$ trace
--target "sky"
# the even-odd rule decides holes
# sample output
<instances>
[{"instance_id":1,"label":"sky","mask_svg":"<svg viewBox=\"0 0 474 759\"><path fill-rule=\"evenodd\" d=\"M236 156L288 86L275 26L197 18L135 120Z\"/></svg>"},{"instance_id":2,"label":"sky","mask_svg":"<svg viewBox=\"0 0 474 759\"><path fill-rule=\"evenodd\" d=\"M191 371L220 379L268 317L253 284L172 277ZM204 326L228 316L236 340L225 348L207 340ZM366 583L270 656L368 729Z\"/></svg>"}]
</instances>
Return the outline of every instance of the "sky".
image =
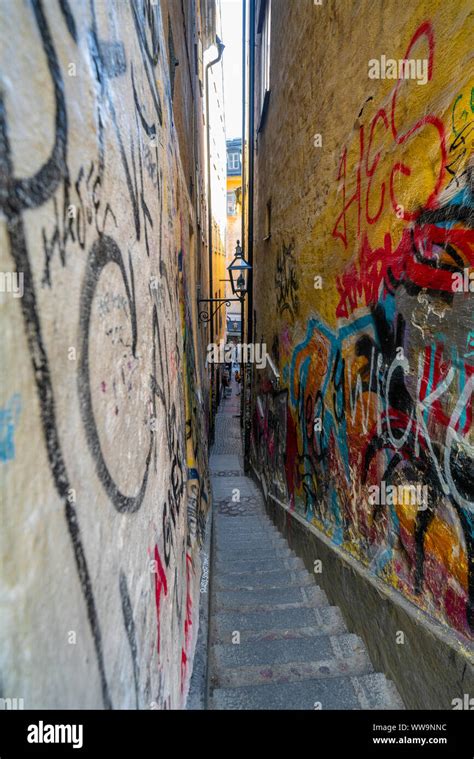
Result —
<instances>
[{"instance_id":1,"label":"sky","mask_svg":"<svg viewBox=\"0 0 474 759\"><path fill-rule=\"evenodd\" d=\"M221 0L222 26L222 32L225 48L223 56L226 135L227 139L241 136L242 109L242 0Z\"/></svg>"}]
</instances>

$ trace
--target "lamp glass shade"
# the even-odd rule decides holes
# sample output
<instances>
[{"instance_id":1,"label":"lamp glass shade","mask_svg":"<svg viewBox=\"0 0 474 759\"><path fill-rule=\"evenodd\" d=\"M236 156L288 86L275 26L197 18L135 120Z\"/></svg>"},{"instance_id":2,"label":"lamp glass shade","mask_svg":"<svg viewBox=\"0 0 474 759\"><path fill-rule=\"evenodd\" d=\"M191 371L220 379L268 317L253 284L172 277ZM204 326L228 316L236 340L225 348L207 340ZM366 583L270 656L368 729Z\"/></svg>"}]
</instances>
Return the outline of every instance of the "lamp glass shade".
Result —
<instances>
[{"instance_id":1,"label":"lamp glass shade","mask_svg":"<svg viewBox=\"0 0 474 759\"><path fill-rule=\"evenodd\" d=\"M248 286L248 274L251 268L247 261L243 258L241 246L237 241L236 254L232 262L227 268L229 273L233 293L239 297L243 298L247 292Z\"/></svg>"}]
</instances>

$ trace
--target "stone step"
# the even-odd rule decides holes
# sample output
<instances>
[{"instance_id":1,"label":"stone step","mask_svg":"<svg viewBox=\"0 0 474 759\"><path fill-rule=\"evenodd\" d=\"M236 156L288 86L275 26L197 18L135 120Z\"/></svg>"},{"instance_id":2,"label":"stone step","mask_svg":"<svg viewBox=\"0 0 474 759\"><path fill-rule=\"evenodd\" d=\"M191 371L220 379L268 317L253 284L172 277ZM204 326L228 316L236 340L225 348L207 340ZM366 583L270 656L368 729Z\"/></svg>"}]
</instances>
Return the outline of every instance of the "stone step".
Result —
<instances>
[{"instance_id":1,"label":"stone step","mask_svg":"<svg viewBox=\"0 0 474 759\"><path fill-rule=\"evenodd\" d=\"M278 545L282 546L286 543L287 548L288 544L279 536L273 533L270 534L258 535L253 534L248 537L244 536L239 536L237 537L215 533L213 542L219 546L223 545L227 545L232 549L243 548L248 547L256 551L260 551L266 546Z\"/></svg>"},{"instance_id":2,"label":"stone step","mask_svg":"<svg viewBox=\"0 0 474 759\"><path fill-rule=\"evenodd\" d=\"M218 591L214 593L214 607L216 611L227 609L239 611L261 611L312 606L328 606L328 600L324 591L315 585L306 588L292 587L288 588L266 589L227 591Z\"/></svg>"},{"instance_id":3,"label":"stone step","mask_svg":"<svg viewBox=\"0 0 474 759\"><path fill-rule=\"evenodd\" d=\"M246 530L250 530L254 529L259 530L265 530L270 527L274 527L273 523L269 521L266 517L262 516L249 515L245 516L237 516L231 517L224 514L214 514L214 529L224 527L227 529L234 529L241 528Z\"/></svg>"},{"instance_id":4,"label":"stone step","mask_svg":"<svg viewBox=\"0 0 474 759\"><path fill-rule=\"evenodd\" d=\"M214 545L219 553L226 552L237 554L243 550L250 554L252 553L254 559L258 559L260 554L266 551L278 549L289 549L288 545L285 541L278 537L266 536L264 538L256 540L253 539L247 540L240 538L236 540L227 536L223 537L215 536Z\"/></svg>"},{"instance_id":5,"label":"stone step","mask_svg":"<svg viewBox=\"0 0 474 759\"><path fill-rule=\"evenodd\" d=\"M336 635L348 632L338 607L322 607L313 609L316 622L313 626L300 627L291 629L281 628L254 630L239 630L240 644L252 641L283 640L293 640L303 638L314 638L323 635ZM233 644L233 635L236 630L219 628L214 626L212 632L212 643Z\"/></svg>"},{"instance_id":6,"label":"stone step","mask_svg":"<svg viewBox=\"0 0 474 759\"><path fill-rule=\"evenodd\" d=\"M217 538L215 544L215 554L218 559L227 557L232 561L238 560L239 557L257 559L264 558L269 554L273 554L285 556L293 555L287 545L280 540L270 540L270 537L259 543L249 544L244 541L232 544L225 540L220 540Z\"/></svg>"},{"instance_id":7,"label":"stone step","mask_svg":"<svg viewBox=\"0 0 474 759\"><path fill-rule=\"evenodd\" d=\"M284 539L281 533L275 527L262 525L259 527L253 527L249 528L244 525L229 526L230 519L227 519L227 523L224 525L220 524L214 525L214 533L219 537L227 537L232 540L260 540L269 537Z\"/></svg>"},{"instance_id":8,"label":"stone step","mask_svg":"<svg viewBox=\"0 0 474 759\"><path fill-rule=\"evenodd\" d=\"M256 590L260 588L274 589L278 588L299 587L312 586L315 582L313 577L305 570L292 571L288 570L273 570L275 571L259 574L247 573L243 574L217 575L214 581L214 588L217 590Z\"/></svg>"},{"instance_id":9,"label":"stone step","mask_svg":"<svg viewBox=\"0 0 474 759\"><path fill-rule=\"evenodd\" d=\"M242 529L247 530L253 528L257 530L263 530L272 529L276 527L274 523L263 513L263 505L261 510L255 510L251 513L240 514L232 516L228 514L219 511L215 514L214 527L219 529L232 530ZM251 508L257 509L254 502L252 498ZM250 504L250 500L244 503ZM225 503L221 501L220 504Z\"/></svg>"},{"instance_id":10,"label":"stone step","mask_svg":"<svg viewBox=\"0 0 474 759\"><path fill-rule=\"evenodd\" d=\"M296 570L295 569L301 570L305 568L302 560L297 557L290 556L286 558L282 557L277 557L274 559L268 559L237 561L222 565L218 569L220 570L214 572L214 576L226 576L232 574L262 574L277 571L281 571L284 569Z\"/></svg>"},{"instance_id":11,"label":"stone step","mask_svg":"<svg viewBox=\"0 0 474 759\"><path fill-rule=\"evenodd\" d=\"M302 681L231 688L218 688L213 691L209 707L216 710L357 710L399 710L404 708L392 683L379 673L359 676L309 680Z\"/></svg>"},{"instance_id":12,"label":"stone step","mask_svg":"<svg viewBox=\"0 0 474 759\"><path fill-rule=\"evenodd\" d=\"M284 568L283 561L287 559L295 558L290 552L281 554L276 551L259 552L259 558L255 559L256 553L247 556L242 551L240 555L235 554L230 558L226 558L225 550L223 553L216 551L214 562L215 574L227 571L233 571L237 569L241 571L247 566L252 566L251 570L247 569L247 571L255 571L255 567L258 567L257 571Z\"/></svg>"},{"instance_id":13,"label":"stone step","mask_svg":"<svg viewBox=\"0 0 474 759\"><path fill-rule=\"evenodd\" d=\"M238 667L220 667L216 666L213 670L212 686L221 687L240 687L250 685L266 684L271 682L278 683L294 682L322 678L334 678L368 674L373 672L373 667L363 645L361 648L342 658L336 657L334 655L319 659L300 661L287 661L279 663L256 665L245 665Z\"/></svg>"},{"instance_id":14,"label":"stone step","mask_svg":"<svg viewBox=\"0 0 474 759\"><path fill-rule=\"evenodd\" d=\"M268 541L280 543L285 542L283 538L276 533L272 532L259 533L251 532L247 534L238 534L234 535L222 532L214 531L215 539L216 543L223 543L231 545L231 547L250 545L261 549Z\"/></svg>"},{"instance_id":15,"label":"stone step","mask_svg":"<svg viewBox=\"0 0 474 759\"><path fill-rule=\"evenodd\" d=\"M229 536L236 539L242 536L246 538L264 537L269 535L283 537L276 527L270 523L266 524L262 522L258 525L254 524L246 524L250 517L243 518L236 524L236 518L225 517L225 523L222 518L221 522L214 523L214 533L220 536Z\"/></svg>"},{"instance_id":16,"label":"stone step","mask_svg":"<svg viewBox=\"0 0 474 759\"><path fill-rule=\"evenodd\" d=\"M254 507L256 503L262 509L249 514L241 514L231 517L226 514L217 512L214 524L218 526L225 526L229 528L240 526L248 528L251 523L255 522L255 526L264 528L268 527L272 528L276 527L275 523L267 516L264 509L263 502L249 494L241 504L250 504ZM224 498L220 503L229 502L229 499ZM239 505L239 503L234 505Z\"/></svg>"},{"instance_id":17,"label":"stone step","mask_svg":"<svg viewBox=\"0 0 474 759\"><path fill-rule=\"evenodd\" d=\"M211 474L215 471L222 471L226 470L234 471L238 471L241 469L238 455L227 455L211 454L209 461L209 466Z\"/></svg>"},{"instance_id":18,"label":"stone step","mask_svg":"<svg viewBox=\"0 0 474 759\"><path fill-rule=\"evenodd\" d=\"M275 523L266 515L262 504L261 509L250 514L241 514L231 517L227 514L223 513L219 513L219 511L215 514L214 527L229 529L235 529L240 528L249 530L252 526L256 529L277 529ZM255 509L255 499L251 495L252 501L252 505ZM224 499L218 503L228 502L228 500ZM242 503L251 503L247 500Z\"/></svg>"},{"instance_id":19,"label":"stone step","mask_svg":"<svg viewBox=\"0 0 474 759\"><path fill-rule=\"evenodd\" d=\"M214 519L214 532L220 534L231 535L236 538L242 535L248 538L255 536L274 535L282 535L272 522L267 522L260 520L259 524L248 524L248 521L254 517L233 517L221 516Z\"/></svg>"},{"instance_id":20,"label":"stone step","mask_svg":"<svg viewBox=\"0 0 474 759\"><path fill-rule=\"evenodd\" d=\"M239 551L229 551L224 548L216 547L215 555L215 559L218 571L223 564L224 567L247 560L255 560L257 555L259 561L268 560L272 560L276 561L293 556L292 552L287 548L280 548L268 546L263 550L256 551L243 548Z\"/></svg>"},{"instance_id":21,"label":"stone step","mask_svg":"<svg viewBox=\"0 0 474 759\"><path fill-rule=\"evenodd\" d=\"M308 606L288 609L279 609L271 611L221 611L213 614L212 627L220 638L227 631L237 631L241 632L247 630L258 631L278 629L290 630L294 628L307 627L313 627L318 624L318 618L316 614L317 607Z\"/></svg>"},{"instance_id":22,"label":"stone step","mask_svg":"<svg viewBox=\"0 0 474 759\"><path fill-rule=\"evenodd\" d=\"M261 496L256 485L244 475L240 476L232 476L231 481L228 477L214 476L212 479L212 489L214 502L224 502L239 506L243 503L248 503L249 499L258 504L262 504L262 501ZM233 501L232 498L236 489L240 490L240 501ZM262 505L262 517L265 516Z\"/></svg>"},{"instance_id":23,"label":"stone step","mask_svg":"<svg viewBox=\"0 0 474 759\"><path fill-rule=\"evenodd\" d=\"M215 644L212 648L212 653L218 671L228 668L239 668L245 666L257 666L285 664L295 662L304 662L347 657L365 650L363 642L355 635L346 633L336 636L322 635L314 637L306 637L241 642L237 644Z\"/></svg>"}]
</instances>

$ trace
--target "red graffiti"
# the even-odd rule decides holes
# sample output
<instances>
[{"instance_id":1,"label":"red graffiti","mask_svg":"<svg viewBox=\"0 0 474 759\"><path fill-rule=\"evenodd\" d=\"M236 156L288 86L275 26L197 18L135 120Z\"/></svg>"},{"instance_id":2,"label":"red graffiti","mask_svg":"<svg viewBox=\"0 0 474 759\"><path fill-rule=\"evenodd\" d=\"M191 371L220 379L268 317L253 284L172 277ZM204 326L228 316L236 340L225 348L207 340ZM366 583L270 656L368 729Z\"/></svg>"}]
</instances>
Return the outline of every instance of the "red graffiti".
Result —
<instances>
[{"instance_id":1,"label":"red graffiti","mask_svg":"<svg viewBox=\"0 0 474 759\"><path fill-rule=\"evenodd\" d=\"M159 554L157 545L155 547L154 551L155 563L155 597L157 616L157 647L158 655L160 652L160 608L162 591L165 597L167 594L167 582L165 573Z\"/></svg>"},{"instance_id":2,"label":"red graffiti","mask_svg":"<svg viewBox=\"0 0 474 759\"><path fill-rule=\"evenodd\" d=\"M347 199L347 163L348 147L343 148L337 176L337 180L342 182L342 209L336 219L332 235L341 240L346 249L348 245L348 213L353 205L356 212L355 230L358 239L362 231L361 217L364 211L365 221L369 226L375 224L381 216L389 199L393 216L404 221L416 221L423 210L435 207L446 169L447 155L445 130L442 121L434 115L429 113L421 118L402 135L396 124L398 94L405 80L399 79L394 87L389 108L380 108L372 119L368 129L368 142L366 138L366 126L362 124L359 128L359 153L355 171L355 192ZM377 191L376 180L376 172L382 156L382 147L373 154L372 150L375 136L382 130L385 138L390 129L393 147L400 146L423 131L429 125L438 132L438 149L439 169L432 188L422 207L410 211L400 204L395 193L395 180L401 176L408 177L412 175L412 169L407 164L397 160L393 162L387 176L379 178ZM431 22L425 22L418 28L409 44L404 58L409 59L412 49L424 37L428 45L428 81L432 80L434 55L434 38ZM385 240L383 248L391 248L393 244L391 240ZM370 247L365 234L362 247ZM375 212L371 212L370 208L376 208Z\"/></svg>"},{"instance_id":3,"label":"red graffiti","mask_svg":"<svg viewBox=\"0 0 474 759\"><path fill-rule=\"evenodd\" d=\"M192 615L191 577L192 569L192 558L190 554L186 554L186 615L184 625L184 647L182 647L181 658L181 692L183 693L186 680L188 655L191 639Z\"/></svg>"},{"instance_id":4,"label":"red graffiti","mask_svg":"<svg viewBox=\"0 0 474 759\"><path fill-rule=\"evenodd\" d=\"M337 286L340 298L336 311L338 317L348 317L361 301L366 305L374 304L392 290L394 285L405 281L418 287L447 292L453 292L453 263L449 250L455 251L462 260L462 266L474 266L474 230L442 227L432 224L422 224L405 229L396 250L392 250L392 238L389 232L385 234L383 247L372 249L367 236L363 240L358 261L351 263L337 280ZM384 287L380 293L382 283Z\"/></svg>"}]
</instances>

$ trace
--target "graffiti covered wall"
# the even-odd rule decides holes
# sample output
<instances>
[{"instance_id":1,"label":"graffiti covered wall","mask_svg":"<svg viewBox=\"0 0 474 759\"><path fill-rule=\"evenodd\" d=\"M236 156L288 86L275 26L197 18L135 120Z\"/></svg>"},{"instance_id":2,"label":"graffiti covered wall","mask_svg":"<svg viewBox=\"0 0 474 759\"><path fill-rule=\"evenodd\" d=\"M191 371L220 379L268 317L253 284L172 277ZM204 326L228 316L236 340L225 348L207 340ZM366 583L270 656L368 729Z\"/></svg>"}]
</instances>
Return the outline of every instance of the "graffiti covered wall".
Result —
<instances>
[{"instance_id":1,"label":"graffiti covered wall","mask_svg":"<svg viewBox=\"0 0 474 759\"><path fill-rule=\"evenodd\" d=\"M188 270L196 236L194 212L182 170L173 120L166 38L159 3L84 0L53 2L34 0L23 3L0 2L0 253L4 287L1 294L3 352L1 393L2 571L1 697L24 698L24 708L180 708L185 704L197 631L201 547L208 496L202 401L205 394L193 339Z\"/></svg>"},{"instance_id":2,"label":"graffiti covered wall","mask_svg":"<svg viewBox=\"0 0 474 759\"><path fill-rule=\"evenodd\" d=\"M257 315L256 336L270 347L283 379L277 392L270 373L260 373L254 405L253 457L268 492L300 513L384 581L453 630L469 638L474 634L474 458L472 421L474 378L474 280L474 228L474 78L472 59L473 14L469 1L401 4L393 2L326 3L324 9L277 1L272 4L271 63L278 60L281 80L270 79L271 95L266 122L259 136L258 163L273 170L258 173L258 240L264 239L264 205L272 198L272 240L258 243L255 286ZM411 79L399 68L371 77L369 61L385 59L423 61ZM288 162L269 161L269 154L282 156L283 144L290 145ZM300 34L297 55L288 42L288 31ZM411 496L419 485L427 496L419 503Z\"/></svg>"}]
</instances>

